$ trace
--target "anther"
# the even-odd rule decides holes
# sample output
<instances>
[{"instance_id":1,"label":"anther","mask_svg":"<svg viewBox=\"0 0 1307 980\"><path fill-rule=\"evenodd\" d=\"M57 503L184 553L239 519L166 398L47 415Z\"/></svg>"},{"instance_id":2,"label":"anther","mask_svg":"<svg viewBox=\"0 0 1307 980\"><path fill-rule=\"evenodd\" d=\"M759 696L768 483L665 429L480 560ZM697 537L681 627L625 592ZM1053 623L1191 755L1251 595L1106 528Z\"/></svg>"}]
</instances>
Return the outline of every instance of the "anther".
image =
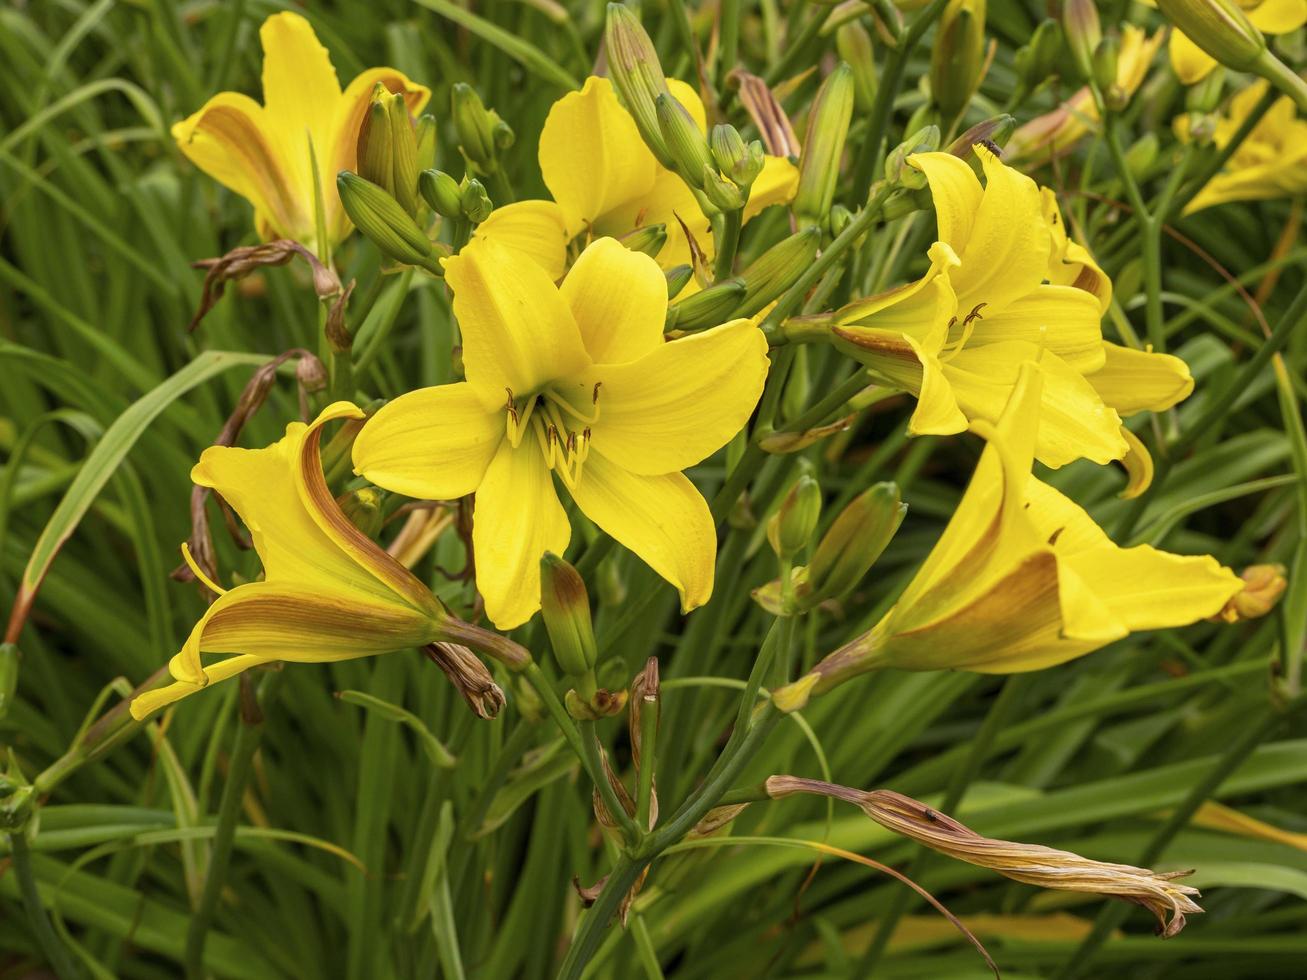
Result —
<instances>
[{"instance_id":1,"label":"anther","mask_svg":"<svg viewBox=\"0 0 1307 980\"><path fill-rule=\"evenodd\" d=\"M594 383L592 394L592 404L597 404L602 383L601 381Z\"/></svg>"},{"instance_id":2,"label":"anther","mask_svg":"<svg viewBox=\"0 0 1307 980\"><path fill-rule=\"evenodd\" d=\"M974 320L983 319L983 317L979 311L989 304L983 302L976 305L964 320L964 325L969 324Z\"/></svg>"}]
</instances>

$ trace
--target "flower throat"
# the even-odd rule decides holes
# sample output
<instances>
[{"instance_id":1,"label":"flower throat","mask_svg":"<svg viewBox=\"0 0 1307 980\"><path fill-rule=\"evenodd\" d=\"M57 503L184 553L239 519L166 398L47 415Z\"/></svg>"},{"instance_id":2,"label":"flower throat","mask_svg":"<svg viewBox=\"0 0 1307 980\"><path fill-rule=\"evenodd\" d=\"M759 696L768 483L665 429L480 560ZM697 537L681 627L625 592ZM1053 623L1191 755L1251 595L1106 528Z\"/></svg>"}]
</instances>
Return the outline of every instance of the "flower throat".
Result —
<instances>
[{"instance_id":1,"label":"flower throat","mask_svg":"<svg viewBox=\"0 0 1307 980\"><path fill-rule=\"evenodd\" d=\"M591 442L591 428L598 420L601 382L596 382L591 391L588 405L581 406L554 386L548 386L522 399L517 398L511 389L507 389L506 420L506 434L511 446L516 449L527 439L539 447L547 466L557 473L569 490L574 489L580 480Z\"/></svg>"}]
</instances>

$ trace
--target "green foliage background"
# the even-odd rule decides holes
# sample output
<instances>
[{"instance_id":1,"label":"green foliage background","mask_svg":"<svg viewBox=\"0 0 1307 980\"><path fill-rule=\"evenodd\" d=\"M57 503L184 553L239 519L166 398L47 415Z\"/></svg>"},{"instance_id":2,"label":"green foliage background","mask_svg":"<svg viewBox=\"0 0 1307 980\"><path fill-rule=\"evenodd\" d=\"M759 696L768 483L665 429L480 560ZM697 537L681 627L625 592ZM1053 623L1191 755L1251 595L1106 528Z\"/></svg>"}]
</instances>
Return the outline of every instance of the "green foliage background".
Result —
<instances>
[{"instance_id":1,"label":"green foliage background","mask_svg":"<svg viewBox=\"0 0 1307 980\"><path fill-rule=\"evenodd\" d=\"M319 344L316 305L301 268L275 269L230 292L193 336L185 332L201 283L190 262L253 241L248 207L183 161L166 129L223 87L258 94L257 25L280 3L57 0L0 5L0 610L10 608L37 541L63 495L107 479L51 569L22 638L17 692L0 717L0 741L28 780L62 757L90 717L165 664L204 607L194 588L168 580L189 527L189 466L218 433L252 367L247 356L202 361L203 382L184 392L158 389L205 350L267 355ZM504 676L511 704L494 723L475 720L439 672L412 652L329 666L291 666L263 683L264 723L242 726L233 683L185 701L165 731L152 724L97 762L74 770L41 805L31 861L43 905L85 976L177 977L228 771L256 749L232 859L205 949L204 968L217 977L550 977L581 910L571 879L593 884L611 863L593 823L589 787L526 688ZM751 806L734 833L827 842L906 869L959 915L1005 917L972 923L1007 976L1297 976L1307 960L1307 847L1165 823L1215 798L1290 831L1307 832L1307 741L1294 692L1272 688L1271 663L1284 635L1301 639L1304 602L1292 595L1275 617L1133 637L1084 659L1028 677L886 673L848 684L782 727L742 783L787 771L944 801L978 831L1166 869L1195 867L1207 911L1174 941L1152 939L1146 912L1015 885L987 872L919 855L854 812L803 799ZM1196 394L1146 433L1151 444L1185 431L1225 391L1234 399L1145 506L1130 539L1215 555L1230 566L1301 559L1302 459L1294 460L1292 399L1277 393L1272 372L1239 373L1264 341L1247 304L1218 267L1252 290L1277 274L1262 306L1273 329L1303 281L1307 249L1296 242L1272 259L1292 204L1226 205L1177 224L1184 239L1163 238L1167 336L1199 379ZM854 863L761 843L677 854L656 867L627 930L612 929L598 955L594 977L915 977L988 975L976 953L949 930L896 940L876 963L864 953L887 914L919 928L935 916L893 881ZM520 197L543 195L533 146L562 76L589 75L602 31L603 3L398 1L312 4L308 11L342 78L386 63L431 86L442 133L440 166L461 173L445 113L452 83L468 80L517 132L509 175ZM653 654L665 677L657 788L668 812L704 775L734 718L737 693L771 620L747 596L776 573L760 529L735 520L725 539L713 603L682 621L671 590L624 552L591 576L606 681L619 687ZM898 399L862 412L850 431L800 454L826 491L825 517L874 480L896 479L912 511L888 553L841 611L809 617L801 654L806 664L875 621L938 536L980 451L977 438L905 440L906 405ZM386 279L370 327L378 352L358 383L381 398L452 378L450 311L440 282L414 287ZM1102 145L1094 141L1040 180L1057 187L1116 284L1122 317L1143 331L1139 247ZM824 6L742 2L741 57L754 71L786 77L833 55L832 39L801 30ZM994 114L1013 89L1012 55L1045 12L1036 0L993 0L988 21L998 56L965 122ZM0 976L29 977L45 961L12 868L0 862ZM1112 531L1122 521L1121 472L1079 463L1050 477ZM1155 131L1165 146L1184 97L1161 60L1125 118L1129 139ZM812 351L782 395L782 418L795 418L850 372L850 364ZM439 767L409 729L332 694L357 689L411 711L459 762ZM289 375L243 434L244 445L268 443L300 412ZM671 73L694 78L668 8L649 0L643 15ZM749 488L753 515L765 516L796 471L793 457L769 458ZM109 441L110 425L143 396L160 410L122 456ZM927 214L889 257L891 283L913 275L933 227ZM927 44L910 63L889 136L892 145L922 96ZM339 255L345 275L374 282L380 257L357 236ZM1307 337L1297 328L1283 353L1300 398ZM745 235L746 257L786 233L777 214ZM451 604L466 610L472 595L428 566L419 569ZM1015 110L1021 122L1054 105L1071 83L1052 86ZM1121 929L1089 959L1083 932L1095 920ZM724 478L724 453L692 474L710 496ZM254 575L258 563L222 542L221 565ZM816 78L796 85L786 107L801 120ZM690 12L701 45L713 30L714 4ZM629 759L621 725L602 728L621 766ZM543 630L527 627L522 640L546 662ZM460 545L448 540L434 558L457 566ZM1019 933L1012 916L1057 916ZM1105 3L1105 23L1128 7Z\"/></svg>"}]
</instances>

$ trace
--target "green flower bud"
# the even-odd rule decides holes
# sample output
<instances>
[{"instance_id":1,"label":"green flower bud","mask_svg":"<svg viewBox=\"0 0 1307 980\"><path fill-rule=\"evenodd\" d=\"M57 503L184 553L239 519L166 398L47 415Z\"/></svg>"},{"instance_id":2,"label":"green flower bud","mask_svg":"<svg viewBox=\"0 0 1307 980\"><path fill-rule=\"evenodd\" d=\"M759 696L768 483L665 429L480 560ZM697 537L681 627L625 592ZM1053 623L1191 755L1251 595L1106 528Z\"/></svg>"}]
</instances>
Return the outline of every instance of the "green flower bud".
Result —
<instances>
[{"instance_id":1,"label":"green flower bud","mask_svg":"<svg viewBox=\"0 0 1307 980\"><path fill-rule=\"evenodd\" d=\"M842 61L822 84L811 106L801 157L799 181L792 207L802 227L825 223L834 195L843 151L853 111L854 85L852 70Z\"/></svg>"},{"instance_id":2,"label":"green flower bud","mask_svg":"<svg viewBox=\"0 0 1307 980\"><path fill-rule=\"evenodd\" d=\"M745 295L733 315L737 317L748 317L757 313L791 287L810 266L816 258L821 241L821 230L814 226L788 237L770 248L752 262L739 277L746 287Z\"/></svg>"},{"instance_id":3,"label":"green flower bud","mask_svg":"<svg viewBox=\"0 0 1307 980\"><path fill-rule=\"evenodd\" d=\"M541 611L554 653L563 672L570 677L580 677L590 674L597 660L597 649L592 627L589 597L583 580L574 567L563 559L547 552L541 560Z\"/></svg>"},{"instance_id":4,"label":"green flower bud","mask_svg":"<svg viewBox=\"0 0 1307 980\"><path fill-rule=\"evenodd\" d=\"M669 299L675 298L685 287L693 276L693 267L688 264L683 264L664 271L667 281Z\"/></svg>"},{"instance_id":5,"label":"green flower bud","mask_svg":"<svg viewBox=\"0 0 1307 980\"><path fill-rule=\"evenodd\" d=\"M459 219L463 217L461 191L458 183L452 176L439 170L430 169L422 171L419 176L418 187L423 198L435 213L447 219Z\"/></svg>"},{"instance_id":6,"label":"green flower bud","mask_svg":"<svg viewBox=\"0 0 1307 980\"><path fill-rule=\"evenodd\" d=\"M493 209L493 204L480 180L473 178L464 182L460 196L463 214L475 225L485 221Z\"/></svg>"},{"instance_id":7,"label":"green flower bud","mask_svg":"<svg viewBox=\"0 0 1307 980\"><path fill-rule=\"evenodd\" d=\"M390 97L388 107L390 134L393 149L392 153L394 197L410 215L416 215L419 202L417 180L419 171L416 133L403 95L396 93Z\"/></svg>"},{"instance_id":8,"label":"green flower bud","mask_svg":"<svg viewBox=\"0 0 1307 980\"><path fill-rule=\"evenodd\" d=\"M745 197L738 186L719 175L714 167L705 165L701 173L701 187L708 202L722 211L732 211L741 209L745 202Z\"/></svg>"},{"instance_id":9,"label":"green flower bud","mask_svg":"<svg viewBox=\"0 0 1307 980\"><path fill-rule=\"evenodd\" d=\"M1126 166L1131 175L1137 180L1142 180L1147 176L1157 159L1159 151L1159 139L1155 132L1149 131L1128 148L1125 155Z\"/></svg>"},{"instance_id":10,"label":"green flower bud","mask_svg":"<svg viewBox=\"0 0 1307 980\"><path fill-rule=\"evenodd\" d=\"M666 226L662 224L654 224L641 227L625 235L618 239L627 249L645 254L655 259L667 240Z\"/></svg>"},{"instance_id":11,"label":"green flower bud","mask_svg":"<svg viewBox=\"0 0 1307 980\"><path fill-rule=\"evenodd\" d=\"M16 690L21 654L16 644L10 643L0 644L0 721L5 718L14 699Z\"/></svg>"},{"instance_id":12,"label":"green flower bud","mask_svg":"<svg viewBox=\"0 0 1307 980\"><path fill-rule=\"evenodd\" d=\"M727 279L668 306L665 330L696 331L719 325L730 319L746 294L746 287L737 279Z\"/></svg>"},{"instance_id":13,"label":"green flower bud","mask_svg":"<svg viewBox=\"0 0 1307 980\"><path fill-rule=\"evenodd\" d=\"M459 82L453 85L451 96L451 111L461 150L467 161L481 172L492 171L497 165L497 151L494 134L497 118L486 109L478 93L468 84Z\"/></svg>"},{"instance_id":14,"label":"green flower bud","mask_svg":"<svg viewBox=\"0 0 1307 980\"><path fill-rule=\"evenodd\" d=\"M790 559L805 547L816 528L820 515L822 499L819 485L811 476L804 474L798 480L783 500L780 507L768 524L767 534L772 547L781 558Z\"/></svg>"},{"instance_id":15,"label":"green flower bud","mask_svg":"<svg viewBox=\"0 0 1307 980\"><path fill-rule=\"evenodd\" d=\"M1026 91L1032 90L1057 71L1057 63L1062 53L1064 43L1060 24L1054 19L1045 19L1036 28L1027 44L1017 51L1014 60L1014 65L1020 83Z\"/></svg>"},{"instance_id":16,"label":"green flower bud","mask_svg":"<svg viewBox=\"0 0 1307 980\"><path fill-rule=\"evenodd\" d=\"M417 120L416 131L417 159L419 172L433 168L436 160L438 127L434 115L424 114Z\"/></svg>"},{"instance_id":17,"label":"green flower bud","mask_svg":"<svg viewBox=\"0 0 1307 980\"><path fill-rule=\"evenodd\" d=\"M621 101L634 120L638 131L650 150L663 166L675 170L677 165L664 143L658 121L655 100L660 95L669 93L664 73L653 45L635 13L621 3L608 3L605 30L605 44L611 81Z\"/></svg>"},{"instance_id":18,"label":"green flower bud","mask_svg":"<svg viewBox=\"0 0 1307 980\"><path fill-rule=\"evenodd\" d=\"M404 264L420 266L438 275L442 274L433 245L413 219L396 201L380 187L351 172L341 171L337 178L338 191L346 213L361 233L375 244L387 257Z\"/></svg>"},{"instance_id":19,"label":"green flower bud","mask_svg":"<svg viewBox=\"0 0 1307 980\"><path fill-rule=\"evenodd\" d=\"M502 120L497 119L494 124L492 131L494 144L497 150L506 150L511 148L515 142L515 134L513 130L507 123ZM495 113L491 113L492 117Z\"/></svg>"},{"instance_id":20,"label":"green flower bud","mask_svg":"<svg viewBox=\"0 0 1307 980\"><path fill-rule=\"evenodd\" d=\"M367 537L374 538L381 528L384 518L383 507L385 496L384 491L374 487L365 487L342 495L336 500L342 511L352 524Z\"/></svg>"},{"instance_id":21,"label":"green flower bud","mask_svg":"<svg viewBox=\"0 0 1307 980\"><path fill-rule=\"evenodd\" d=\"M938 150L941 139L939 127L932 124L919 129L892 150L886 159L885 168L886 179L891 183L909 189L920 189L925 187L927 182L924 173L907 164L907 158L917 153L932 152Z\"/></svg>"},{"instance_id":22,"label":"green flower bud","mask_svg":"<svg viewBox=\"0 0 1307 980\"><path fill-rule=\"evenodd\" d=\"M945 120L956 119L969 102L979 85L985 61L984 35L986 12L986 0L950 0L939 21L932 50L929 76L932 98Z\"/></svg>"},{"instance_id":23,"label":"green flower bud","mask_svg":"<svg viewBox=\"0 0 1307 980\"><path fill-rule=\"evenodd\" d=\"M1248 71L1254 68L1268 49L1264 36L1251 22L1239 4L1233 0L1158 0L1157 5L1163 15L1200 48L1221 64L1238 71Z\"/></svg>"},{"instance_id":24,"label":"green flower bud","mask_svg":"<svg viewBox=\"0 0 1307 980\"><path fill-rule=\"evenodd\" d=\"M367 108L358 134L356 154L359 175L393 195L393 146L390 138L389 115L386 103L389 92L379 83Z\"/></svg>"},{"instance_id":25,"label":"green flower bud","mask_svg":"<svg viewBox=\"0 0 1307 980\"><path fill-rule=\"evenodd\" d=\"M810 607L825 599L843 596L857 585L880 556L898 529L907 511L907 505L902 503L897 485L890 481L875 485L854 499L834 521L816 548L806 571L806 595L801 597L803 607Z\"/></svg>"},{"instance_id":26,"label":"green flower bud","mask_svg":"<svg viewBox=\"0 0 1307 980\"><path fill-rule=\"evenodd\" d=\"M1063 32L1074 64L1080 77L1087 81L1093 77L1093 54L1102 39L1099 17L1095 0L1065 0L1063 7Z\"/></svg>"},{"instance_id":27,"label":"green flower bud","mask_svg":"<svg viewBox=\"0 0 1307 980\"><path fill-rule=\"evenodd\" d=\"M1226 71L1219 67L1209 73L1200 81L1187 89L1185 96L1185 105L1188 112L1205 113L1215 112L1220 105L1226 80Z\"/></svg>"},{"instance_id":28,"label":"green flower bud","mask_svg":"<svg viewBox=\"0 0 1307 980\"><path fill-rule=\"evenodd\" d=\"M853 214L850 209L840 204L836 204L831 208L829 222L829 231L832 236L837 237L846 229L853 219Z\"/></svg>"},{"instance_id":29,"label":"green flower bud","mask_svg":"<svg viewBox=\"0 0 1307 980\"><path fill-rule=\"evenodd\" d=\"M720 124L713 128L710 141L713 157L719 170L734 183L743 189L750 188L764 166L764 153L762 143L756 140L746 144L735 127L728 124Z\"/></svg>"},{"instance_id":30,"label":"green flower bud","mask_svg":"<svg viewBox=\"0 0 1307 980\"><path fill-rule=\"evenodd\" d=\"M836 47L840 59L850 66L854 80L855 106L860 113L869 112L873 105L878 83L872 37L859 20L850 20L841 25L836 32Z\"/></svg>"},{"instance_id":31,"label":"green flower bud","mask_svg":"<svg viewBox=\"0 0 1307 980\"><path fill-rule=\"evenodd\" d=\"M1120 45L1119 39L1113 34L1103 36L1093 53L1092 60L1093 78L1102 93L1107 93L1113 89L1119 88L1116 83Z\"/></svg>"},{"instance_id":32,"label":"green flower bud","mask_svg":"<svg viewBox=\"0 0 1307 980\"><path fill-rule=\"evenodd\" d=\"M655 112L664 145L675 164L674 169L693 187L704 188L703 172L706 168L716 175L716 165L707 141L697 124L684 107L669 93L661 93L655 97Z\"/></svg>"}]
</instances>

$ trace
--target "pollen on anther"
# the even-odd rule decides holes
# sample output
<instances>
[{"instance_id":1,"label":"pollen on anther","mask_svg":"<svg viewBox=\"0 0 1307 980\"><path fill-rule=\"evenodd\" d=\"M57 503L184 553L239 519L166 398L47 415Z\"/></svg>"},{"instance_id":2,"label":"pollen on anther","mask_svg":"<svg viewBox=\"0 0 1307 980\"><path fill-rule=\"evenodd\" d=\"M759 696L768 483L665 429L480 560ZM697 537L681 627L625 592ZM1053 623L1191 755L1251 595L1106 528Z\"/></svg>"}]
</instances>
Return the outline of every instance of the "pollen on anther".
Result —
<instances>
[{"instance_id":1,"label":"pollen on anther","mask_svg":"<svg viewBox=\"0 0 1307 980\"><path fill-rule=\"evenodd\" d=\"M592 404L597 404L602 383L601 381L594 383L592 394Z\"/></svg>"}]
</instances>

